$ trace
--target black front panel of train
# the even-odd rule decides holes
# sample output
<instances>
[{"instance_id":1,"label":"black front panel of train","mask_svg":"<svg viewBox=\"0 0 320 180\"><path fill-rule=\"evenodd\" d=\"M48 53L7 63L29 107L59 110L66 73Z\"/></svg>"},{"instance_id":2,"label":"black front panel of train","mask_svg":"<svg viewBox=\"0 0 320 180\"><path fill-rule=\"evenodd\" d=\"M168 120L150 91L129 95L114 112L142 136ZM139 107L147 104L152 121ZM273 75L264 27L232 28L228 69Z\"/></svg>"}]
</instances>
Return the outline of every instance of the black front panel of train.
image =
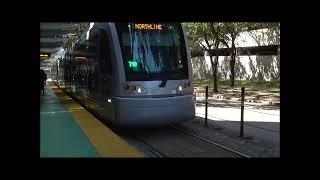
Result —
<instances>
[{"instance_id":1,"label":"black front panel of train","mask_svg":"<svg viewBox=\"0 0 320 180\"><path fill-rule=\"evenodd\" d=\"M173 80L188 79L188 64L185 43L181 25L177 23L169 24L158 23L154 24L120 23L117 23L116 26L121 48L126 78L127 81L141 81L164 80Z\"/></svg>"}]
</instances>

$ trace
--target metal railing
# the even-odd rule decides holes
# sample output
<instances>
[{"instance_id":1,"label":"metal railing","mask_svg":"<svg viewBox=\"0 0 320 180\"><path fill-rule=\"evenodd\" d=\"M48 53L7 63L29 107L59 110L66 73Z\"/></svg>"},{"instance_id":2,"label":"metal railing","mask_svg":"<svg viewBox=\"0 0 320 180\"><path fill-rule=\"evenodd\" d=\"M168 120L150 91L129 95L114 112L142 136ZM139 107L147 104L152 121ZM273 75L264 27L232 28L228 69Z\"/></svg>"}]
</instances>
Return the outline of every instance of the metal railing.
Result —
<instances>
[{"instance_id":1,"label":"metal railing","mask_svg":"<svg viewBox=\"0 0 320 180\"><path fill-rule=\"evenodd\" d=\"M214 105L216 104L209 103L208 100L208 86L206 86L205 101L205 122L204 126L207 127L208 127L208 121L207 123L208 116L213 118L231 122L240 123L240 133L239 137L243 137L243 129L244 125L250 126L256 128L271 132L277 133L281 133L278 131L277 131L261 127L246 123L245 121L244 123L244 92L245 88L243 86L241 89L241 104L240 106L241 110L240 121L229 120L208 115L208 105L216 106ZM274 114L262 112L257 111L250 109L246 109L246 110L254 112L263 114L277 116L281 116L278 114ZM202 103L195 103L198 104L204 104ZM196 114L200 114L202 115L204 114L198 113Z\"/></svg>"}]
</instances>

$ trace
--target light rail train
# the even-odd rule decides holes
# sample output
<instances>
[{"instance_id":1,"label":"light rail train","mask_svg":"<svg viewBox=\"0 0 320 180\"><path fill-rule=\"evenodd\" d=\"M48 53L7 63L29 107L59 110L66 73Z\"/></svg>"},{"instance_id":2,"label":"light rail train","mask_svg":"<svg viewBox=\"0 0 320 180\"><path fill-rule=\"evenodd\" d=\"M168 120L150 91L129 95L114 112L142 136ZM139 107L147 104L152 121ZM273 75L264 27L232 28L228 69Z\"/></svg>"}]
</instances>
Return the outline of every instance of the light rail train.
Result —
<instances>
[{"instance_id":1,"label":"light rail train","mask_svg":"<svg viewBox=\"0 0 320 180\"><path fill-rule=\"evenodd\" d=\"M90 23L88 30L83 33L73 46L65 53L64 57L59 63L63 76L59 75L66 91L79 99L84 105L104 112L106 118L113 124L123 126L154 126L165 125L194 119L195 115L195 107L193 93L192 72L188 42L183 25L179 23Z\"/></svg>"}]
</instances>

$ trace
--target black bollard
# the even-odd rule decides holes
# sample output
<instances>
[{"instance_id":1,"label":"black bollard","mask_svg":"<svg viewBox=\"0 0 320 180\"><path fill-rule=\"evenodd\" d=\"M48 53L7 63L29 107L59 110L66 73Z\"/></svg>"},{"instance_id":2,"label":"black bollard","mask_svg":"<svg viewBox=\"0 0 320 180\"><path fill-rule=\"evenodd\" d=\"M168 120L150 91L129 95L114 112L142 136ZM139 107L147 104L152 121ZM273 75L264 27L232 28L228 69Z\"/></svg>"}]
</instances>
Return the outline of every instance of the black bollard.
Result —
<instances>
[{"instance_id":1,"label":"black bollard","mask_svg":"<svg viewBox=\"0 0 320 180\"><path fill-rule=\"evenodd\" d=\"M244 105L244 92L245 88L243 86L241 89L241 116L240 131L240 137L243 137L243 119Z\"/></svg>"},{"instance_id":2,"label":"black bollard","mask_svg":"<svg viewBox=\"0 0 320 180\"><path fill-rule=\"evenodd\" d=\"M208 86L206 86L206 92L205 105L205 127L209 126L207 124L207 116L208 102Z\"/></svg>"}]
</instances>

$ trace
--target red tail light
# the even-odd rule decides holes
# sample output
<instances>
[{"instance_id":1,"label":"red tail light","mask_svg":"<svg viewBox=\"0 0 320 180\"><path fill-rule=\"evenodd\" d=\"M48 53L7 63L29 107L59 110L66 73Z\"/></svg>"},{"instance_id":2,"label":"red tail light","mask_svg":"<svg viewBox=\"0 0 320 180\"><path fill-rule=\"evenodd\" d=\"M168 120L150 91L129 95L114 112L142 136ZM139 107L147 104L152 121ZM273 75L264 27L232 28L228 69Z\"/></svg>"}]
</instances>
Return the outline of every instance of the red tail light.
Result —
<instances>
[{"instance_id":1,"label":"red tail light","mask_svg":"<svg viewBox=\"0 0 320 180\"><path fill-rule=\"evenodd\" d=\"M129 85L124 85L124 90L129 90Z\"/></svg>"}]
</instances>

